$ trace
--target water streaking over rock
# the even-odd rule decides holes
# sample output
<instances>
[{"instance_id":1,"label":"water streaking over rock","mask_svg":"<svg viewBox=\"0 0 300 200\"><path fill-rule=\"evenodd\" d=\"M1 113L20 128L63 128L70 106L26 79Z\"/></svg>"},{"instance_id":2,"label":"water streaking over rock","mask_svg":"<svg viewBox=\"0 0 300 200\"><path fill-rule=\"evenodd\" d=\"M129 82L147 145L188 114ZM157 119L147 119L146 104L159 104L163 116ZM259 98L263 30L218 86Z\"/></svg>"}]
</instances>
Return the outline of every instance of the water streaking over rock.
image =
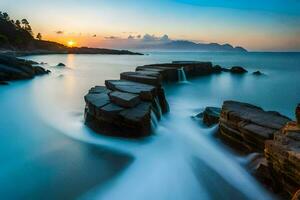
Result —
<instances>
[{"instance_id":1,"label":"water streaking over rock","mask_svg":"<svg viewBox=\"0 0 300 200\"><path fill-rule=\"evenodd\" d=\"M40 188L47 188L42 197L48 199L45 195L49 190L49 183L51 183L51 196L72 194L73 198L106 199L110 197L140 199L203 199L250 199L269 199L262 186L239 164L229 151L212 137L214 130L202 127L198 121L194 121L189 117L199 113L199 109L208 106L221 106L224 100L233 99L258 105L267 110L274 110L294 118L294 109L300 95L299 64L299 54L259 53L236 54L212 53L152 53L148 56L121 56L65 55L34 56L26 58L40 62L47 62L51 67L61 62L73 70L65 70L53 68L50 76L38 77L30 81L13 83L7 87L0 87L0 119L1 145L0 158L3 163L0 168L1 180L6 189L10 186L14 186L18 183L18 187L10 187L18 195L21 191L26 196L41 194ZM250 73L241 76L228 73L216 74L193 79L188 78L191 84L169 84L164 89L170 105L170 112L160 122L152 136L139 140L120 139L103 136L95 133L83 124L84 96L90 88L103 83L106 79L119 80L121 72L134 71L136 66L141 66L152 63L167 63L173 60L210 60L214 63L225 67L236 66L245 66L249 72L260 70L269 76L254 76ZM106 159L105 155L114 155L113 151L119 152L126 161L114 170L110 170L115 159ZM70 174L71 179L63 179L61 174ZM83 143L71 144L72 139L79 140ZM27 165L34 169L44 169L43 171L29 170ZM98 152L89 146L100 147ZM55 78L62 73L64 78ZM121 162L119 156L112 156ZM112 171L113 176L105 176ZM17 178L12 180L11 173ZM49 176L57 178L49 180ZM106 150L100 151L103 146ZM67 136L62 139L63 134Z\"/></svg>"},{"instance_id":2,"label":"water streaking over rock","mask_svg":"<svg viewBox=\"0 0 300 200\"><path fill-rule=\"evenodd\" d=\"M184 69L183 67L182 67L178 69L178 81L181 82L186 82L187 81Z\"/></svg>"}]
</instances>

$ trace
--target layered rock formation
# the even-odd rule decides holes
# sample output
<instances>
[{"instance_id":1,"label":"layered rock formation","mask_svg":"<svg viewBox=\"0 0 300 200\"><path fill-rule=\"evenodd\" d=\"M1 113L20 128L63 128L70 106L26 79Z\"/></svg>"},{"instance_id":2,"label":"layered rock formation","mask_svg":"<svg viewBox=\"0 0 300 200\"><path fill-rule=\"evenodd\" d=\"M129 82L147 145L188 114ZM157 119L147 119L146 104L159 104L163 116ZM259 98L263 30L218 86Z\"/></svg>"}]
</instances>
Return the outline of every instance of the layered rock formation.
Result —
<instances>
[{"instance_id":1,"label":"layered rock formation","mask_svg":"<svg viewBox=\"0 0 300 200\"><path fill-rule=\"evenodd\" d=\"M255 169L254 173L258 179L273 190L280 193L284 192L289 194L292 197L300 188L300 123L294 122L290 119L276 112L264 111L263 109L253 105L239 102L230 101L226 101L223 105L220 118L219 136L232 144L239 149L243 149L247 152L257 152L264 153L262 156L255 160ZM300 113L299 105L296 109L296 119L299 119Z\"/></svg>"},{"instance_id":2,"label":"layered rock formation","mask_svg":"<svg viewBox=\"0 0 300 200\"><path fill-rule=\"evenodd\" d=\"M211 126L219 123L219 119L221 110L221 108L213 107L206 107L204 111L196 116L196 117L201 118L202 118L203 122L206 126Z\"/></svg>"},{"instance_id":3,"label":"layered rock formation","mask_svg":"<svg viewBox=\"0 0 300 200\"><path fill-rule=\"evenodd\" d=\"M13 80L30 79L38 75L48 74L50 71L38 66L33 66L38 63L31 61L17 58L12 56L0 55L0 82L4 83L4 82Z\"/></svg>"},{"instance_id":4,"label":"layered rock formation","mask_svg":"<svg viewBox=\"0 0 300 200\"><path fill-rule=\"evenodd\" d=\"M105 80L105 87L97 86L91 89L85 97L86 106L85 113L85 118L86 124L98 132L104 134L126 137L139 137L149 135L151 131L151 121L154 117L160 119L161 115L167 112L169 107L165 95L164 90L162 86L164 82L171 82L178 81L178 70L183 69L187 77L191 77L210 74L219 72L210 62L178 62L159 64L141 66L137 67L135 72L124 72L120 74L120 80Z\"/></svg>"},{"instance_id":5,"label":"layered rock formation","mask_svg":"<svg viewBox=\"0 0 300 200\"><path fill-rule=\"evenodd\" d=\"M274 135L274 139L266 141L265 146L265 156L267 159L269 167L274 178L276 182L276 187L281 188L292 196L300 189L300 125L295 122L290 122Z\"/></svg>"},{"instance_id":6,"label":"layered rock formation","mask_svg":"<svg viewBox=\"0 0 300 200\"><path fill-rule=\"evenodd\" d=\"M220 119L220 128L219 135L224 139L240 149L249 152L263 152L265 140L272 139L275 132L279 131L287 122L292 121L288 118L276 112L269 111L265 111L261 108L250 104L232 101L225 101L222 108Z\"/></svg>"}]
</instances>

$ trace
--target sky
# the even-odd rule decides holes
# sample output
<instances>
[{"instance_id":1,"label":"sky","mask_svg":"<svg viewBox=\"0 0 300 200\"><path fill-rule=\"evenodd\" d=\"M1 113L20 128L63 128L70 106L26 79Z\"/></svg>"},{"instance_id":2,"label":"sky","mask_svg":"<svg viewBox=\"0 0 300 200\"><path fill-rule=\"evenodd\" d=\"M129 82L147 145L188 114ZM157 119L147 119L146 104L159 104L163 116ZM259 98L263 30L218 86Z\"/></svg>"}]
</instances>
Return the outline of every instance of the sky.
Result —
<instances>
[{"instance_id":1,"label":"sky","mask_svg":"<svg viewBox=\"0 0 300 200\"><path fill-rule=\"evenodd\" d=\"M241 46L251 51L300 51L300 0L254 0L248 1L242 0L134 0L43 0L0 0L0 7L3 12L8 12L12 19L26 18L31 23L34 33L42 33L44 39L60 42L65 44L69 41L74 41L76 46L83 46L115 48L128 47L128 44L133 44L149 35L153 39L160 39L166 34L170 40L190 40L196 42L207 43L216 42L222 44L228 43L234 46Z\"/></svg>"}]
</instances>

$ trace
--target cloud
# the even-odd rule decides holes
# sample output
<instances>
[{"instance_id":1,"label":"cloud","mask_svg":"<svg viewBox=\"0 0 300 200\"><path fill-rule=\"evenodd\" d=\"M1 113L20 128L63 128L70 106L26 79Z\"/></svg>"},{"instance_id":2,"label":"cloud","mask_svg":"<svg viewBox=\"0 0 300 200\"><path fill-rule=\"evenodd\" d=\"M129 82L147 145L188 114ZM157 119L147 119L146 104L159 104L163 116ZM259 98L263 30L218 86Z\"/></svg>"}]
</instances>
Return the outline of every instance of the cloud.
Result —
<instances>
[{"instance_id":1,"label":"cloud","mask_svg":"<svg viewBox=\"0 0 300 200\"><path fill-rule=\"evenodd\" d=\"M104 37L105 39L110 40L116 40L121 38L114 36L107 36L109 37Z\"/></svg>"},{"instance_id":2,"label":"cloud","mask_svg":"<svg viewBox=\"0 0 300 200\"><path fill-rule=\"evenodd\" d=\"M64 34L64 31L58 30L60 31L56 31L56 34Z\"/></svg>"},{"instance_id":3,"label":"cloud","mask_svg":"<svg viewBox=\"0 0 300 200\"><path fill-rule=\"evenodd\" d=\"M168 35L166 35L166 34L161 37L158 37L154 35L146 34L145 34L142 39L144 42L157 42L155 43L159 42L157 43L164 42L169 42L171 41Z\"/></svg>"}]
</instances>

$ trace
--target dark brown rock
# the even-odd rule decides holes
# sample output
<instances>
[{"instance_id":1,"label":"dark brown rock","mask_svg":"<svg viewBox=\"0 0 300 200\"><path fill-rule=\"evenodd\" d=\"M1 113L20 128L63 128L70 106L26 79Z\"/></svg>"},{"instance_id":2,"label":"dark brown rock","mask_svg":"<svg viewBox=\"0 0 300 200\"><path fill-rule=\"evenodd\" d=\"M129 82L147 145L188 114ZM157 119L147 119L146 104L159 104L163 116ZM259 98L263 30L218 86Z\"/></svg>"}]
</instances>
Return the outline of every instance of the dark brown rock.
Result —
<instances>
[{"instance_id":1,"label":"dark brown rock","mask_svg":"<svg viewBox=\"0 0 300 200\"><path fill-rule=\"evenodd\" d=\"M232 101L225 101L222 108L220 119L220 136L227 141L231 143L240 149L241 148L245 151L250 152L257 151L262 152L264 149L264 141L273 138L274 133L282 128L290 119L275 112L269 112L265 111L261 108L250 104Z\"/></svg>"},{"instance_id":2,"label":"dark brown rock","mask_svg":"<svg viewBox=\"0 0 300 200\"><path fill-rule=\"evenodd\" d=\"M296 124L296 122L290 122L274 135L274 139L266 141L265 146L265 156L271 169L274 176L279 189L280 188L292 196L299 190L300 186L300 128Z\"/></svg>"}]
</instances>

